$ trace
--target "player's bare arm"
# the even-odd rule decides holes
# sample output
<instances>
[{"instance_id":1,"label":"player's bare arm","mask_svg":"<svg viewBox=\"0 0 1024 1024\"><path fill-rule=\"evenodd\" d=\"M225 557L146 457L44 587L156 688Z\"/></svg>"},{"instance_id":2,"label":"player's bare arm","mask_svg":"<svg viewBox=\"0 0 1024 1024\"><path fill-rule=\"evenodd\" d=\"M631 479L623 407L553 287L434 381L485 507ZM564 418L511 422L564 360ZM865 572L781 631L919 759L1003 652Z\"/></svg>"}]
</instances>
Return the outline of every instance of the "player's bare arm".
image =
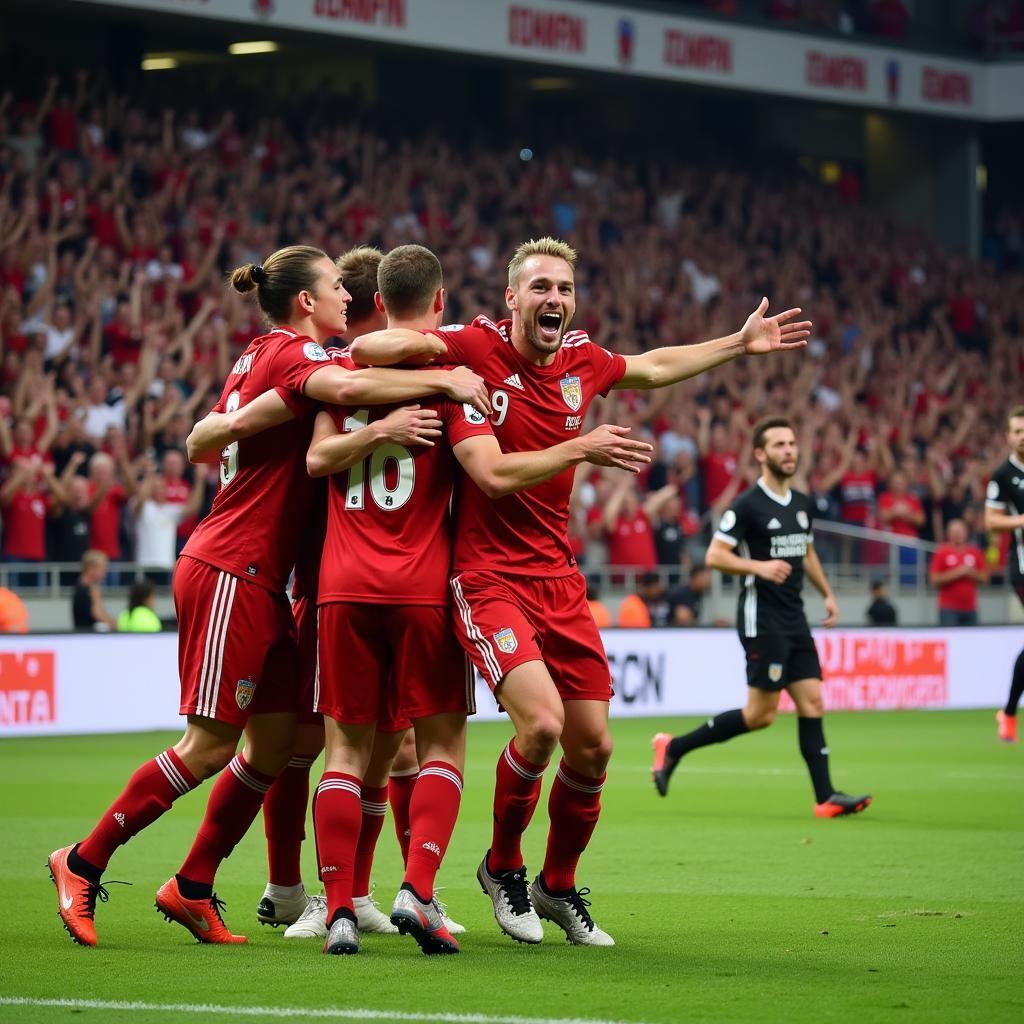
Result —
<instances>
[{"instance_id":1,"label":"player's bare arm","mask_svg":"<svg viewBox=\"0 0 1024 1024\"><path fill-rule=\"evenodd\" d=\"M193 464L210 463L219 460L221 449L230 444L244 439L293 419L294 415L276 390L271 389L247 404L229 413L212 412L195 424L186 441L188 458Z\"/></svg>"},{"instance_id":2,"label":"player's bare arm","mask_svg":"<svg viewBox=\"0 0 1024 1024\"><path fill-rule=\"evenodd\" d=\"M830 627L836 624L839 612L837 603L833 592L829 584L813 544L808 544L806 554L803 561L804 572L811 583L824 599L826 614L821 623L826 627Z\"/></svg>"},{"instance_id":3,"label":"player's bare arm","mask_svg":"<svg viewBox=\"0 0 1024 1024\"><path fill-rule=\"evenodd\" d=\"M309 475L315 478L329 475L346 470L385 443L393 443L405 446L434 447L434 438L440 437L442 423L434 410L414 405L395 410L384 417L354 431L339 432L331 416L325 412L318 413L314 425L314 433L307 453L306 464Z\"/></svg>"},{"instance_id":4,"label":"player's bare arm","mask_svg":"<svg viewBox=\"0 0 1024 1024\"><path fill-rule=\"evenodd\" d=\"M457 402L470 404L484 415L490 415L491 409L486 385L482 379L466 367L458 367L452 370L407 370L373 367L352 371L339 366L328 365L309 377L303 390L307 397L331 404L353 406L386 404L409 401L435 394L443 394Z\"/></svg>"},{"instance_id":5,"label":"player's bare arm","mask_svg":"<svg viewBox=\"0 0 1024 1024\"><path fill-rule=\"evenodd\" d=\"M531 452L503 453L494 435L468 438L455 445L453 451L463 469L487 496L494 499L524 490L541 483L583 462L616 468L635 474L650 461L651 445L628 438L629 428L613 425L602 425L589 433L544 450Z\"/></svg>"},{"instance_id":6,"label":"player's bare arm","mask_svg":"<svg viewBox=\"0 0 1024 1024\"><path fill-rule=\"evenodd\" d=\"M447 354L447 348L443 340L435 336L410 329L396 327L369 333L355 339L349 348L350 357L361 366L390 366L400 364L419 365L431 362Z\"/></svg>"},{"instance_id":7,"label":"player's bare arm","mask_svg":"<svg viewBox=\"0 0 1024 1024\"><path fill-rule=\"evenodd\" d=\"M731 575L754 575L768 582L782 584L792 572L792 566L783 559L759 560L744 558L738 555L728 543L719 539L713 539L705 555L705 564L709 567Z\"/></svg>"},{"instance_id":8,"label":"player's bare arm","mask_svg":"<svg viewBox=\"0 0 1024 1024\"><path fill-rule=\"evenodd\" d=\"M1002 510L986 507L984 511L984 522L985 530L989 532L1011 532L1020 528L1024 528L1024 514L1012 515Z\"/></svg>"},{"instance_id":9,"label":"player's bare arm","mask_svg":"<svg viewBox=\"0 0 1024 1024\"><path fill-rule=\"evenodd\" d=\"M812 325L811 321L793 321L801 312L800 308L791 309L767 318L768 298L763 298L759 306L749 317L740 331L732 335L695 345L661 347L640 355L626 356L626 373L614 387L618 389L651 389L669 386L697 375L745 354L759 355L802 348L806 346Z\"/></svg>"}]
</instances>

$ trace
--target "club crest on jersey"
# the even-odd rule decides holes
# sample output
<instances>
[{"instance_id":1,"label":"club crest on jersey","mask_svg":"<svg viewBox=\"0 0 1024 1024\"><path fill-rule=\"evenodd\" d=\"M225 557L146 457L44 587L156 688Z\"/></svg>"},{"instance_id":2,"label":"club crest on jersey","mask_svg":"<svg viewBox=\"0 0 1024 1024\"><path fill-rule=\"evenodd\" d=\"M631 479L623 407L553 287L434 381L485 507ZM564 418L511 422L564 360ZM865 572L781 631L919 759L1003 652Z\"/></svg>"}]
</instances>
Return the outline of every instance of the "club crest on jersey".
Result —
<instances>
[{"instance_id":1,"label":"club crest on jersey","mask_svg":"<svg viewBox=\"0 0 1024 1024\"><path fill-rule=\"evenodd\" d=\"M255 693L256 684L253 680L246 678L237 681L236 686L235 698L237 706L242 710L248 707L252 700Z\"/></svg>"},{"instance_id":2,"label":"club crest on jersey","mask_svg":"<svg viewBox=\"0 0 1024 1024\"><path fill-rule=\"evenodd\" d=\"M303 349L304 356L309 360L318 362L323 361L328 361L330 358L325 350L316 342L311 341L304 344Z\"/></svg>"},{"instance_id":3,"label":"club crest on jersey","mask_svg":"<svg viewBox=\"0 0 1024 1024\"><path fill-rule=\"evenodd\" d=\"M485 418L482 413L469 403L463 403L464 416L467 422L474 425L479 425L485 423Z\"/></svg>"},{"instance_id":4,"label":"club crest on jersey","mask_svg":"<svg viewBox=\"0 0 1024 1024\"><path fill-rule=\"evenodd\" d=\"M801 510L797 512L796 517L798 524L801 528L805 530L809 528L809 520L805 511Z\"/></svg>"},{"instance_id":5,"label":"club crest on jersey","mask_svg":"<svg viewBox=\"0 0 1024 1024\"><path fill-rule=\"evenodd\" d=\"M774 663L769 665L768 675L771 682L776 684L782 680L783 666L781 663Z\"/></svg>"},{"instance_id":6,"label":"club crest on jersey","mask_svg":"<svg viewBox=\"0 0 1024 1024\"><path fill-rule=\"evenodd\" d=\"M567 406L574 412L578 411L582 404L582 393L581 380L579 376L566 376L560 380L560 385L563 398Z\"/></svg>"},{"instance_id":7,"label":"club crest on jersey","mask_svg":"<svg viewBox=\"0 0 1024 1024\"><path fill-rule=\"evenodd\" d=\"M494 634L494 639L498 647L503 653L510 654L514 653L518 647L518 642L513 630L510 628L504 628Z\"/></svg>"}]
</instances>

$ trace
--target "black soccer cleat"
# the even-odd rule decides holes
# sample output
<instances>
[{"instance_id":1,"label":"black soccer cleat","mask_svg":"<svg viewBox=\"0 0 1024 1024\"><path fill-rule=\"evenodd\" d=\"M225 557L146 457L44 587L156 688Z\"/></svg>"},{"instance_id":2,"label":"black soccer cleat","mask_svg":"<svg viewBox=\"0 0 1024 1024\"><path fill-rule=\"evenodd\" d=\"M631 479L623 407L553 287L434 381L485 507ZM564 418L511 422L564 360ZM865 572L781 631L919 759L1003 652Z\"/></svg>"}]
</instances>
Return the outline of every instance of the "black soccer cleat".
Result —
<instances>
[{"instance_id":1,"label":"black soccer cleat","mask_svg":"<svg viewBox=\"0 0 1024 1024\"><path fill-rule=\"evenodd\" d=\"M852 796L839 792L835 792L826 801L815 804L814 811L815 817L824 818L831 818L860 813L864 811L872 802L871 794Z\"/></svg>"},{"instance_id":2,"label":"black soccer cleat","mask_svg":"<svg viewBox=\"0 0 1024 1024\"><path fill-rule=\"evenodd\" d=\"M654 750L653 762L651 771L654 784L659 795L663 797L667 795L669 780L678 763L678 759L670 757L669 746L673 737L667 733L657 733L651 742Z\"/></svg>"}]
</instances>

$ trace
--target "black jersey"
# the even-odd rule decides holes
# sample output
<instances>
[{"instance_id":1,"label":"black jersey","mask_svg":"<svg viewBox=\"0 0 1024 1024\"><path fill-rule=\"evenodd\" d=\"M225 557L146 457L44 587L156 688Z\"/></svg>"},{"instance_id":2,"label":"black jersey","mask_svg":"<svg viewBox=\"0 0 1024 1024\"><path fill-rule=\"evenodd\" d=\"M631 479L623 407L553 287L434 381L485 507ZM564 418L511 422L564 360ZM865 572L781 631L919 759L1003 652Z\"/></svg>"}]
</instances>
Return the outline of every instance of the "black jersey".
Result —
<instances>
[{"instance_id":1,"label":"black jersey","mask_svg":"<svg viewBox=\"0 0 1024 1024\"><path fill-rule=\"evenodd\" d=\"M801 594L804 577L803 560L813 539L812 527L813 501L806 495L791 489L784 500L774 494L760 481L739 496L722 516L715 538L735 547L741 557L762 561L777 559L786 560L793 568L785 583L775 584L751 575L744 576L739 598L737 624L741 637L751 638L766 634L801 634L809 630Z\"/></svg>"},{"instance_id":2,"label":"black jersey","mask_svg":"<svg viewBox=\"0 0 1024 1024\"><path fill-rule=\"evenodd\" d=\"M987 488L986 506L1013 515L1024 514L1024 465L1011 455L994 472ZM1024 529L1017 528L1012 531L1008 557L1009 578L1013 585L1024 583Z\"/></svg>"}]
</instances>

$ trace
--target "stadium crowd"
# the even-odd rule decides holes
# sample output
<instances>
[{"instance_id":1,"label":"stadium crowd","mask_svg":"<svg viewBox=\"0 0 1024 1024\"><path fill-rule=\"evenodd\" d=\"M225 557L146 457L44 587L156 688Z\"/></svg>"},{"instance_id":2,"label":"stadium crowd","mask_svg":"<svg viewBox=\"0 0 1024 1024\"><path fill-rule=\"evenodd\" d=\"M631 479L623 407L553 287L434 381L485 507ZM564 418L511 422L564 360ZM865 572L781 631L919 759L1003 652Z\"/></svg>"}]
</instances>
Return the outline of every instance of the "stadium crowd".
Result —
<instances>
[{"instance_id":1,"label":"stadium crowd","mask_svg":"<svg viewBox=\"0 0 1024 1024\"><path fill-rule=\"evenodd\" d=\"M422 243L437 252L445 269L449 322L502 313L503 264L519 240L551 233L579 248L577 327L622 354L722 335L736 329L763 294L812 313L816 328L805 359L736 362L665 392L613 394L600 414L656 441L657 461L640 480L580 473L574 527L578 548L591 565L687 564L712 516L754 477L749 456L750 425L764 413L785 410L798 424L804 455L801 484L812 492L821 517L925 539L942 539L950 520L964 519L970 540L987 549L981 516L987 475L1004 457L1004 412L1018 401L1024 366L1024 292L1019 214L1009 210L994 222L990 261L978 264L947 251L921 231L898 225L864 207L852 176L828 187L785 158L763 160L753 174L722 154L682 158L654 150L617 159L556 146L526 161L517 149L390 135L321 101L240 118L235 107L147 108L80 75L51 81L41 94L0 96L0 448L4 561L77 560L90 548L165 574L216 490L216 470L188 466L183 445L192 423L213 405L234 358L260 329L255 306L224 286L223 271L299 241L339 254L356 244Z\"/></svg>"}]
</instances>

